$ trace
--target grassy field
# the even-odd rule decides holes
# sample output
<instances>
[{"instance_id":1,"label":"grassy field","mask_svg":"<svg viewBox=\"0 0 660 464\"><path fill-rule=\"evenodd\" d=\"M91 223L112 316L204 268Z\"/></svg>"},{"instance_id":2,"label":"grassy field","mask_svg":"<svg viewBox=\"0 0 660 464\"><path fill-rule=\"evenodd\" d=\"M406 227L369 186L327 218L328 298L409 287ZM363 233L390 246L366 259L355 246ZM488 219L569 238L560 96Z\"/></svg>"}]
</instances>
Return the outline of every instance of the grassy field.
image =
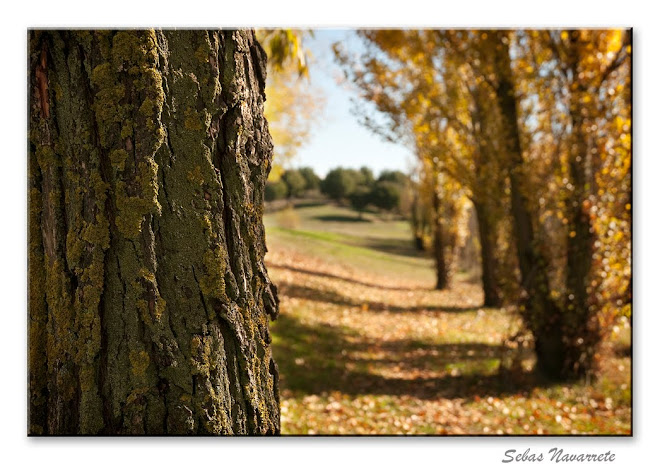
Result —
<instances>
[{"instance_id":1,"label":"grassy field","mask_svg":"<svg viewBox=\"0 0 660 464\"><path fill-rule=\"evenodd\" d=\"M353 211L324 203L310 203L265 215L268 250L266 260L271 277L278 286L282 312L272 326L274 356L279 365L281 382L282 434L629 434L631 430L630 358L623 355L630 343L630 328L622 322L603 346L602 370L597 380L575 384L545 384L532 374L533 356L526 342L516 349L504 341L520 329L520 320L512 310L481 307L482 295L478 284L457 278L450 290L433 291L434 277L431 258L413 249L407 223L366 214L361 218Z\"/></svg>"}]
</instances>

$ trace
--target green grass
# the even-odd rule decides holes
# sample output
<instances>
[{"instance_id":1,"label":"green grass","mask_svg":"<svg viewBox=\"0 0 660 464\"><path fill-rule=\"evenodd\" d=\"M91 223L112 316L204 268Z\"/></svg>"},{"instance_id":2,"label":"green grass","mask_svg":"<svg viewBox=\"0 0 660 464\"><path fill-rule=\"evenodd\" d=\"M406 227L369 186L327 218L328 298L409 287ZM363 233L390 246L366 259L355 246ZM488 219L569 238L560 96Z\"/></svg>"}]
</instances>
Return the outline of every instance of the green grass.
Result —
<instances>
[{"instance_id":1,"label":"green grass","mask_svg":"<svg viewBox=\"0 0 660 464\"><path fill-rule=\"evenodd\" d=\"M386 238L401 239L407 241L411 240L408 222L402 220L390 219L386 216L365 212L361 221L357 213L347 208L330 203L313 202L313 203L295 205L293 209L300 220L299 229L303 230L332 232L360 237ZM265 215L264 222L267 228L277 223L278 217L282 215L281 211Z\"/></svg>"},{"instance_id":2,"label":"green grass","mask_svg":"<svg viewBox=\"0 0 660 464\"><path fill-rule=\"evenodd\" d=\"M431 282L434 277L433 263L428 254L413 249L409 225L405 220L385 220L373 214L365 213L363 222L349 222L338 218L353 217L357 218L357 213L335 205L320 205L277 212L265 215L266 237L269 249L285 248L295 243L295 250L311 257L317 257L336 264L361 270L368 269L373 273L388 277L402 274L426 282ZM332 221L317 219L331 217Z\"/></svg>"}]
</instances>

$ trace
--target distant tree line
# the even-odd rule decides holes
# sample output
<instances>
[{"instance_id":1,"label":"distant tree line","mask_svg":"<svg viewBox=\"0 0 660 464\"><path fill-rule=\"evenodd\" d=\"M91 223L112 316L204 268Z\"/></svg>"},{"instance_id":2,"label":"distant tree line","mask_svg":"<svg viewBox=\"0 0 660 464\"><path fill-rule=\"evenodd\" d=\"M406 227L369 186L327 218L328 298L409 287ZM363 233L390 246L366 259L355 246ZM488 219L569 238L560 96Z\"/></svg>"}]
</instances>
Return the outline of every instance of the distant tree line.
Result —
<instances>
[{"instance_id":1,"label":"distant tree line","mask_svg":"<svg viewBox=\"0 0 660 464\"><path fill-rule=\"evenodd\" d=\"M303 167L284 171L279 180L267 182L265 193L265 201L300 198L308 196L313 192L318 192L330 199L349 205L362 216L363 212L371 208L376 210L407 215L404 200L411 184L409 176L402 172L394 170L385 170L376 178L372 170L367 167L356 169L338 167L328 172L323 180L309 167Z\"/></svg>"},{"instance_id":2,"label":"distant tree line","mask_svg":"<svg viewBox=\"0 0 660 464\"><path fill-rule=\"evenodd\" d=\"M313 191L318 191L320 187L321 181L320 177L309 167L303 167L298 169L292 169L284 171L278 180L269 180L266 185L265 192L265 201L271 201L289 198L300 198Z\"/></svg>"}]
</instances>

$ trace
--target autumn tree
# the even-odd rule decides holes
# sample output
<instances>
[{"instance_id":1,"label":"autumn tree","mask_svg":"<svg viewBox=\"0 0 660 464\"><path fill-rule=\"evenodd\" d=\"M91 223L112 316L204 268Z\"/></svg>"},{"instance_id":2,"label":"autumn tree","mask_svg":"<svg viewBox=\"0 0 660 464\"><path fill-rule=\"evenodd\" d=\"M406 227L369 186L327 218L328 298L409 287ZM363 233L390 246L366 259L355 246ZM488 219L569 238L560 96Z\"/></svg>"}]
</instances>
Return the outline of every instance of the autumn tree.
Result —
<instances>
[{"instance_id":1,"label":"autumn tree","mask_svg":"<svg viewBox=\"0 0 660 464\"><path fill-rule=\"evenodd\" d=\"M270 179L274 181L286 170L299 151L309 139L313 128L322 113L325 102L323 91L312 83L310 70L311 60L309 51L305 46L305 39L309 38L311 31L299 29L258 29L256 32L257 38L264 47L268 56L268 76L265 90L267 97L265 105L265 115L268 121L274 145L274 159Z\"/></svg>"},{"instance_id":2,"label":"autumn tree","mask_svg":"<svg viewBox=\"0 0 660 464\"><path fill-rule=\"evenodd\" d=\"M564 343L567 351L564 369L573 375L581 375L593 369L596 349L602 336L603 322L604 294L625 301L630 278L621 274L618 280L623 283L623 289L608 291L594 265L604 259L605 275L617 269L630 269L627 244L630 240L630 221L624 206L630 207L630 149L627 132L630 128L629 73L631 46L630 31L612 30L607 31L571 30L567 31L548 31L538 35L528 34L521 46L534 53L527 56L543 55L553 61L552 79L544 78L540 62L531 60L532 76L522 75L519 80L526 85L531 78L542 84L535 87L537 93L546 90L549 94L559 116L557 123L566 134L560 145L563 155L557 160L562 169L559 178L565 184L559 208L565 221L562 237L566 247L566 260L562 309ZM600 206L608 204L603 187L624 193L616 196L621 209L616 213ZM608 185L601 176L609 174L610 168L601 169L604 162L611 166L622 182L617 186ZM619 245L605 256L600 256L599 247L610 237L616 237ZM619 152L613 149L618 144Z\"/></svg>"},{"instance_id":3,"label":"autumn tree","mask_svg":"<svg viewBox=\"0 0 660 464\"><path fill-rule=\"evenodd\" d=\"M356 58L337 48L336 54L361 97L381 116L375 118L368 108L361 113L364 124L387 138L411 144L434 179L446 179L436 185L440 191L453 193L451 178L472 202L478 217L485 301L499 302L503 287L520 290L513 300L520 306L523 320L534 337L538 369L552 379L580 377L594 369L595 351L602 336L603 320L630 311L630 286L630 33L622 30L531 31L479 30L432 31L372 30L359 32L366 50ZM498 252L501 233L510 234L515 251L514 260ZM497 270L506 268L510 271L507 279Z\"/></svg>"},{"instance_id":4,"label":"autumn tree","mask_svg":"<svg viewBox=\"0 0 660 464\"><path fill-rule=\"evenodd\" d=\"M374 108L385 120L375 117L367 110L358 111L365 125L388 140L407 144L417 153L422 168L431 182L428 192L433 213L433 232L434 256L436 260L437 288L445 288L448 282L452 246L458 233L454 214L458 209L454 203L462 195L466 195L475 203L480 227L485 305L498 306L501 302L496 254L493 249L501 210L499 196L487 187L501 184L500 168L495 163L492 138L488 138L496 129L495 122L487 126L491 108L474 96L482 91L480 83L467 84L471 71L462 59L444 47L441 31L371 30L358 32L365 42L365 52L357 60L352 59L337 46L336 53L349 79L356 87L363 99L372 103Z\"/></svg>"},{"instance_id":5,"label":"autumn tree","mask_svg":"<svg viewBox=\"0 0 660 464\"><path fill-rule=\"evenodd\" d=\"M541 371L552 378L581 377L593 371L596 349L602 335L599 325L602 306L597 304L597 291L591 271L594 258L595 229L593 225L596 176L598 161L598 149L592 134L606 121L616 117L616 93L624 94L629 84L625 77L625 64L629 57L628 39L623 31L582 31L523 32L515 34L510 31L476 31L471 33L474 56L465 58L479 64L479 72L494 93L502 122L502 141L510 191L511 209L521 277L523 317L534 336L537 361ZM555 209L565 228L565 259L560 276L564 278L563 284L554 282L547 266L549 253L542 246L543 224L535 210L535 204L545 204L544 188L533 183L535 177L542 183L553 183L552 174L558 174L562 184L555 197L562 200ZM618 91L606 92L603 85L621 67ZM604 138L625 138L611 133ZM564 296L563 302L552 293ZM617 105L627 107L625 100ZM622 161L630 157L625 152ZM543 164L553 167L547 171Z\"/></svg>"},{"instance_id":6,"label":"autumn tree","mask_svg":"<svg viewBox=\"0 0 660 464\"><path fill-rule=\"evenodd\" d=\"M262 220L264 187L271 166L272 144L263 110L266 81L266 54L251 31L162 30L29 31L29 434L275 434L279 432L278 372L271 355L268 319L278 315L278 297L264 265L265 244Z\"/></svg>"}]
</instances>

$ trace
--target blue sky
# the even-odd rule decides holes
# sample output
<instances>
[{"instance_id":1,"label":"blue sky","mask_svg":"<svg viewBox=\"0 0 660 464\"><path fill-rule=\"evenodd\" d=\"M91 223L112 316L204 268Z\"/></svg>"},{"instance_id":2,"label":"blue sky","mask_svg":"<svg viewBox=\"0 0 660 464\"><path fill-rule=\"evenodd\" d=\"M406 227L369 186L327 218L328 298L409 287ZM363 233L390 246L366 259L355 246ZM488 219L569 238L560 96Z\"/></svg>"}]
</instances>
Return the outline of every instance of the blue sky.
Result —
<instances>
[{"instance_id":1,"label":"blue sky","mask_svg":"<svg viewBox=\"0 0 660 464\"><path fill-rule=\"evenodd\" d=\"M300 150L292 163L293 167L310 166L322 177L331 169L338 166L358 168L362 166L368 166L376 173L386 169L395 169L406 171L412 163L413 155L410 150L401 145L385 141L358 123L357 117L349 112L352 106L351 98L356 96L347 88L339 84L337 78L342 75L341 69L334 59L331 47L333 42L342 41L348 48L359 45L359 40L354 38L352 30L340 30L320 29L314 31L314 37L305 39L305 45L314 57L310 69L311 84L321 89L325 95L326 103L324 111L317 125L313 128L310 139Z\"/></svg>"}]
</instances>

